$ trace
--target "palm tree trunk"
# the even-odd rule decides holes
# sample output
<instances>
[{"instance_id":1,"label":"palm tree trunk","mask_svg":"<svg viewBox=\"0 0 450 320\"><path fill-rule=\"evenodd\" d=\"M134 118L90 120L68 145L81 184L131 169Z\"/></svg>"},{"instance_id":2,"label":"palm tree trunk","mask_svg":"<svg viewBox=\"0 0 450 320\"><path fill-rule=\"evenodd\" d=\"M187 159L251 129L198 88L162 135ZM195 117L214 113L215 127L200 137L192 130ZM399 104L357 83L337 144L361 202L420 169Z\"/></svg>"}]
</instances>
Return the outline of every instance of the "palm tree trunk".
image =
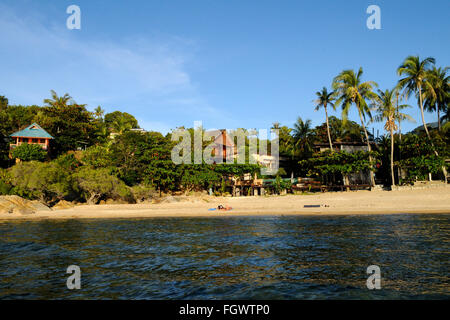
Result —
<instances>
[{"instance_id":1,"label":"palm tree trunk","mask_svg":"<svg viewBox=\"0 0 450 320\"><path fill-rule=\"evenodd\" d=\"M357 105L359 116L360 116L361 124L364 130L366 141L368 149L368 152L371 152L371 150L369 138L364 122L361 112L358 105ZM375 186L374 174L372 170L370 170L370 175L371 185L372 187ZM369 155L369 161L372 162L372 158L370 154Z\"/></svg>"},{"instance_id":2,"label":"palm tree trunk","mask_svg":"<svg viewBox=\"0 0 450 320\"><path fill-rule=\"evenodd\" d=\"M390 131L391 137L391 157L390 161L391 169L391 178L392 180L391 189L392 191L392 187L395 186L394 168L394 137L393 130L391 127Z\"/></svg>"},{"instance_id":3,"label":"palm tree trunk","mask_svg":"<svg viewBox=\"0 0 450 320\"><path fill-rule=\"evenodd\" d=\"M324 107L326 115L326 121L328 137L329 142L330 146L330 151L333 152L333 148L332 143L330 132L328 117L326 104L324 104Z\"/></svg>"},{"instance_id":4,"label":"palm tree trunk","mask_svg":"<svg viewBox=\"0 0 450 320\"><path fill-rule=\"evenodd\" d=\"M439 156L438 152L436 151L435 147L428 130L424 117L423 102L422 100L421 87L422 86L418 85L419 95L419 100L421 113L423 124L429 140L432 146L434 152L436 156ZM442 169L443 174L445 183L447 183L447 172L445 166L443 166Z\"/></svg>"},{"instance_id":5,"label":"palm tree trunk","mask_svg":"<svg viewBox=\"0 0 450 320\"><path fill-rule=\"evenodd\" d=\"M439 104L437 105L437 109L438 125L438 130L440 133L441 129L440 115L440 111Z\"/></svg>"},{"instance_id":6,"label":"palm tree trunk","mask_svg":"<svg viewBox=\"0 0 450 320\"><path fill-rule=\"evenodd\" d=\"M421 115L423 123L424 128L429 139L434 149L434 146L429 133L424 117L424 113L422 97L421 91L421 87L419 84L418 88L419 92L419 99ZM435 150L436 156L437 154Z\"/></svg>"}]
</instances>

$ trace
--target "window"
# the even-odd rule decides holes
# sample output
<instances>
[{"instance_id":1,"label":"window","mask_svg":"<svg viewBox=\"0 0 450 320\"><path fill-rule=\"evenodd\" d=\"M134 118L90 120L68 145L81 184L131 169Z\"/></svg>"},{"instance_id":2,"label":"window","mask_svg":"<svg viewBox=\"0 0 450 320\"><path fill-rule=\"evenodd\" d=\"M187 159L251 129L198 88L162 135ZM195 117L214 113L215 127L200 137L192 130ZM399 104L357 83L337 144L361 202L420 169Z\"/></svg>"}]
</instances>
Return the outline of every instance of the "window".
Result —
<instances>
[{"instance_id":1,"label":"window","mask_svg":"<svg viewBox=\"0 0 450 320\"><path fill-rule=\"evenodd\" d=\"M45 143L45 139L40 139L40 143L43 144Z\"/></svg>"},{"instance_id":2,"label":"window","mask_svg":"<svg viewBox=\"0 0 450 320\"><path fill-rule=\"evenodd\" d=\"M38 139L33 138L32 141L32 143L38 143Z\"/></svg>"}]
</instances>

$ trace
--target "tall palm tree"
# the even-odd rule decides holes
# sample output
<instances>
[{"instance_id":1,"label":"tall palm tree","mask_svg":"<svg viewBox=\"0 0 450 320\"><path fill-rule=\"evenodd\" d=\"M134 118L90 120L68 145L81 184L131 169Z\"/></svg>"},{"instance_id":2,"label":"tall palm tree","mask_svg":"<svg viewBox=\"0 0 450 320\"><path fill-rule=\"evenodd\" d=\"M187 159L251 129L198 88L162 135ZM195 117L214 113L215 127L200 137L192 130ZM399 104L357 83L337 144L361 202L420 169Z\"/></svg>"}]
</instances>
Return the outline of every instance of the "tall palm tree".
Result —
<instances>
[{"instance_id":1,"label":"tall palm tree","mask_svg":"<svg viewBox=\"0 0 450 320\"><path fill-rule=\"evenodd\" d=\"M430 112L437 111L438 125L438 130L441 131L441 124L440 113L441 111L445 112L448 106L448 103L450 99L450 75L446 75L449 67L443 69L440 67L433 66L431 70L428 72L428 76L431 86L426 87L429 89L424 91L424 109Z\"/></svg>"},{"instance_id":2,"label":"tall palm tree","mask_svg":"<svg viewBox=\"0 0 450 320\"><path fill-rule=\"evenodd\" d=\"M294 143L296 147L300 147L301 151L305 152L311 150L311 143L310 139L312 130L312 123L309 119L305 121L303 121L301 117L298 117L296 122L292 131L292 135L294 139Z\"/></svg>"},{"instance_id":3,"label":"tall palm tree","mask_svg":"<svg viewBox=\"0 0 450 320\"><path fill-rule=\"evenodd\" d=\"M365 124L366 115L368 115L370 119L372 118L367 100L375 100L377 96L375 92L373 92L374 88L378 86L376 82L370 81L363 82L361 81L363 70L361 66L356 74L353 70L345 70L333 79L333 87L338 97L335 103L336 106L342 105L342 114L344 122L347 120L349 110L352 104L356 106L364 132L366 140L368 151L372 151L370 144L369 138ZM371 169L370 172L371 186L375 185L374 173ZM372 162L372 158L369 154L369 161Z\"/></svg>"},{"instance_id":4,"label":"tall palm tree","mask_svg":"<svg viewBox=\"0 0 450 320\"><path fill-rule=\"evenodd\" d=\"M415 92L418 97L422 120L427 135L431 142L430 136L424 117L423 97L422 90L433 90L430 82L429 71L430 66L435 63L435 58L429 57L423 60L420 60L419 56L408 56L397 70L398 76L405 76L398 81L398 86L404 90L405 97L409 98L410 94Z\"/></svg>"},{"instance_id":5,"label":"tall palm tree","mask_svg":"<svg viewBox=\"0 0 450 320\"><path fill-rule=\"evenodd\" d=\"M319 107L323 107L325 111L326 119L327 131L330 148L331 152L333 149L330 131L329 122L328 117L327 106L331 106L335 110L335 106L333 102L334 100L334 93L333 91L329 93L328 92L326 87L323 87L321 91L316 92L317 97L319 97L315 100L316 106L315 110L317 111L321 108Z\"/></svg>"},{"instance_id":6,"label":"tall palm tree","mask_svg":"<svg viewBox=\"0 0 450 320\"><path fill-rule=\"evenodd\" d=\"M431 65L435 63L435 59L431 57L425 58L424 60L420 60L419 56L408 56L403 63L397 70L398 76L404 76L404 78L400 79L398 83L398 86L403 89L406 97L408 97L414 92L418 97L422 120L425 131L436 155L439 156L430 135L424 118L423 95L422 90L428 91L432 91L431 79L429 71ZM447 181L447 172L444 165L442 171L444 176L444 180Z\"/></svg>"},{"instance_id":7,"label":"tall palm tree","mask_svg":"<svg viewBox=\"0 0 450 320\"><path fill-rule=\"evenodd\" d=\"M374 118L375 121L380 122L385 122L384 129L390 133L390 137L391 151L390 160L391 176L392 186L395 186L394 169L394 132L398 130L397 121L406 120L414 120L408 115L400 112L400 110L404 109L411 106L405 104L401 105L398 105L397 92L399 88L395 88L392 90L388 90L388 89L384 91L378 90L379 94L374 104L377 108L377 114Z\"/></svg>"},{"instance_id":8,"label":"tall palm tree","mask_svg":"<svg viewBox=\"0 0 450 320\"><path fill-rule=\"evenodd\" d=\"M48 105L50 107L58 107L63 108L68 106L69 105L74 103L74 102L71 96L67 93L63 96L58 96L56 92L53 90L51 90L52 99L44 99L44 103Z\"/></svg>"}]
</instances>

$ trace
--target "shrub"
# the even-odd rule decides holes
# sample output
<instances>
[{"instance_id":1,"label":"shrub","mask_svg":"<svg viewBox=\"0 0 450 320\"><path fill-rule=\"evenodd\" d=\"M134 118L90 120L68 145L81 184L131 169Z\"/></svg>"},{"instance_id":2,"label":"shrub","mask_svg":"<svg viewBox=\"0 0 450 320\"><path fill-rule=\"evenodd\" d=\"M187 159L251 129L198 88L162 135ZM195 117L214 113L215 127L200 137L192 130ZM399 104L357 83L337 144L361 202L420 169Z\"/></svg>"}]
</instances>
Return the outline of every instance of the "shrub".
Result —
<instances>
[{"instance_id":1,"label":"shrub","mask_svg":"<svg viewBox=\"0 0 450 320\"><path fill-rule=\"evenodd\" d=\"M13 191L15 194L29 198L36 198L45 203L51 203L74 194L73 183L70 174L55 162L45 163L31 161L29 162L21 163L17 164L11 168L11 180L14 187Z\"/></svg>"},{"instance_id":2,"label":"shrub","mask_svg":"<svg viewBox=\"0 0 450 320\"><path fill-rule=\"evenodd\" d=\"M44 151L40 145L24 143L13 150L12 155L13 158L22 160L23 161L34 161L32 160L40 161L44 161L47 155L46 151Z\"/></svg>"},{"instance_id":3,"label":"shrub","mask_svg":"<svg viewBox=\"0 0 450 320\"><path fill-rule=\"evenodd\" d=\"M145 201L151 199L156 195L156 191L153 187L149 187L141 184L131 187L131 192L134 198L137 202L140 202Z\"/></svg>"},{"instance_id":4,"label":"shrub","mask_svg":"<svg viewBox=\"0 0 450 320\"><path fill-rule=\"evenodd\" d=\"M0 195L6 195L10 194L11 188L11 186L10 185L5 183L4 181L0 180Z\"/></svg>"}]
</instances>

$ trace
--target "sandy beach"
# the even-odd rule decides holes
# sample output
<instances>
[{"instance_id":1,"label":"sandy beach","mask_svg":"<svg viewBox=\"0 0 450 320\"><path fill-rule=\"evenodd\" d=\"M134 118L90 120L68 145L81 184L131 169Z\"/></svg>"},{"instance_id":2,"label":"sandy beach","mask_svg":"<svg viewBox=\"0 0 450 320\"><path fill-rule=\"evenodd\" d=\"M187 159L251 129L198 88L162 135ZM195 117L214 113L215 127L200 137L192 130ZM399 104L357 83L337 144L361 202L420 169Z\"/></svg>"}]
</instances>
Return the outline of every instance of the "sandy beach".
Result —
<instances>
[{"instance_id":1,"label":"sandy beach","mask_svg":"<svg viewBox=\"0 0 450 320\"><path fill-rule=\"evenodd\" d=\"M439 213L450 213L450 188L446 187L439 188L412 190L384 191L360 191L320 193L304 195L294 195L259 197L213 197L205 196L201 198L187 197L180 197L172 203L160 203L101 205L80 205L68 209L45 211L39 211L33 214L6 213L0 214L0 220L23 219L65 219L132 218L167 217L215 217L261 215L331 215L364 214ZM234 209L230 211L211 211L207 209L216 207L221 204L230 206ZM303 207L306 205L320 205L320 207Z\"/></svg>"}]
</instances>

